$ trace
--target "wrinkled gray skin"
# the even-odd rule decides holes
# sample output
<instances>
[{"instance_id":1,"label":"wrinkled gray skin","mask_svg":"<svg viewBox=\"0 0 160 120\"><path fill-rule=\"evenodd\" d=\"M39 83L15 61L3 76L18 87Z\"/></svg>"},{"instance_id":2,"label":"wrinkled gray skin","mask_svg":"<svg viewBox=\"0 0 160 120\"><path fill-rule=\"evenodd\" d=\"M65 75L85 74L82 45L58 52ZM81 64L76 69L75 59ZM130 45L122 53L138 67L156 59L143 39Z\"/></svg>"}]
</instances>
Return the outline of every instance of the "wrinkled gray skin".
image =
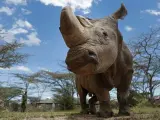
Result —
<instances>
[{"instance_id":1,"label":"wrinkled gray skin","mask_svg":"<svg viewBox=\"0 0 160 120\"><path fill-rule=\"evenodd\" d=\"M118 20L123 18L127 15L127 11L123 3L120 8L114 13L111 16L100 19L93 20L85 18L81 16L75 16L70 7L64 7L61 13L60 24L60 30L66 44L70 49L69 50L66 58L66 62L68 69L76 74L76 82L78 93L80 97L81 106L82 110L82 113L87 113L86 98L87 93L92 93L95 95L89 101L90 105L91 113L95 113L94 103L98 100L100 104L99 116L104 117L111 117L113 114L112 110L110 106L110 97L109 92L113 87L117 88L117 96L119 104L119 115L129 115L130 113L129 108L127 102L128 92L132 77L133 72L132 61L132 56L129 50L123 40L123 38L118 28Z\"/></svg>"}]
</instances>

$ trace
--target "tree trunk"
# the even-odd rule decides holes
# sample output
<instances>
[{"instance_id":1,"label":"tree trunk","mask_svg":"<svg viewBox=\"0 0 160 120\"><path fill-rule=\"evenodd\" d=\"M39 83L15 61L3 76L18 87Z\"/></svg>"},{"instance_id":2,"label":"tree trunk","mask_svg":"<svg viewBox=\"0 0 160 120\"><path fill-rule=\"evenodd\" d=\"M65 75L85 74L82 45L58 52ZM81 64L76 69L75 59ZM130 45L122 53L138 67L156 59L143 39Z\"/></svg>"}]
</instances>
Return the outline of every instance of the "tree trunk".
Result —
<instances>
[{"instance_id":1,"label":"tree trunk","mask_svg":"<svg viewBox=\"0 0 160 120\"><path fill-rule=\"evenodd\" d=\"M27 98L27 91L25 91L25 92L22 96L21 111L21 112L25 112L26 110Z\"/></svg>"},{"instance_id":2,"label":"tree trunk","mask_svg":"<svg viewBox=\"0 0 160 120\"><path fill-rule=\"evenodd\" d=\"M152 83L152 79L150 79L149 82L149 90L150 98L149 98L152 103L153 100L153 92Z\"/></svg>"}]
</instances>

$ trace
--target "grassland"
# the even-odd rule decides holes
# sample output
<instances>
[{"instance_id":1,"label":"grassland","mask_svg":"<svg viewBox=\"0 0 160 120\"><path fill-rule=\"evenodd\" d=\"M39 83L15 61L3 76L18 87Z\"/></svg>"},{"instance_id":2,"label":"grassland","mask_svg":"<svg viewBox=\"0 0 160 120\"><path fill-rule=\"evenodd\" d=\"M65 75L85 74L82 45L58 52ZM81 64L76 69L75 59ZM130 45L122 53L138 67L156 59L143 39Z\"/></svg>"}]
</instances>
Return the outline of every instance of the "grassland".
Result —
<instances>
[{"instance_id":1,"label":"grassland","mask_svg":"<svg viewBox=\"0 0 160 120\"><path fill-rule=\"evenodd\" d=\"M8 112L6 111L0 112L0 120L160 120L160 108L156 108L146 107L136 108L136 107L132 109L132 115L129 117L118 117L116 116L117 112L117 110L114 110L115 114L115 116L111 118L105 119L107 118L98 118L94 115L82 115L78 114L79 112L79 110L66 111L54 112L27 112L23 113L17 112Z\"/></svg>"}]
</instances>

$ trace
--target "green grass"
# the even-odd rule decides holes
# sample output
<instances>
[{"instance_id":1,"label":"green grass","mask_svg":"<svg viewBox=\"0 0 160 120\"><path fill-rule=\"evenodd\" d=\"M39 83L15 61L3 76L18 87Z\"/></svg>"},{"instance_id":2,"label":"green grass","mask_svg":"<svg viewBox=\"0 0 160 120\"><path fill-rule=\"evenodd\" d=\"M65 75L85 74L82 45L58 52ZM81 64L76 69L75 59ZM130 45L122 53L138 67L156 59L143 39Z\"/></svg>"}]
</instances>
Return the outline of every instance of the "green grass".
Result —
<instances>
[{"instance_id":1,"label":"green grass","mask_svg":"<svg viewBox=\"0 0 160 120\"><path fill-rule=\"evenodd\" d=\"M156 107L145 107L137 108L139 107L134 107L133 109L132 107L132 111L135 113L140 114L144 113L145 114L158 113L156 112L160 113L160 108Z\"/></svg>"},{"instance_id":2,"label":"green grass","mask_svg":"<svg viewBox=\"0 0 160 120\"><path fill-rule=\"evenodd\" d=\"M67 111L48 112L27 112L23 113L17 112L0 112L0 120L21 120L33 118L50 118L54 120L55 117L65 116L69 117L73 115L73 113L76 117L76 114L80 112L80 110L78 109L75 110ZM160 108L144 107L140 107L142 108L134 107L136 108L132 108L132 112L134 113L129 120L145 120L143 119L150 120L160 120L160 114L159 116L160 110ZM120 119L118 118L117 120L126 120L126 119L121 117ZM116 113L119 111L116 110L112 110ZM113 119L114 120L114 118L110 118L112 119L108 119L106 120L111 120ZM83 118L81 119L83 120Z\"/></svg>"},{"instance_id":3,"label":"green grass","mask_svg":"<svg viewBox=\"0 0 160 120\"><path fill-rule=\"evenodd\" d=\"M19 112L1 112L0 115L0 120L21 120L25 118L37 118L41 117L46 118L53 118L57 116L70 116L68 115L79 113L79 110L74 110L70 111L66 111L52 112L27 112L23 113Z\"/></svg>"}]
</instances>

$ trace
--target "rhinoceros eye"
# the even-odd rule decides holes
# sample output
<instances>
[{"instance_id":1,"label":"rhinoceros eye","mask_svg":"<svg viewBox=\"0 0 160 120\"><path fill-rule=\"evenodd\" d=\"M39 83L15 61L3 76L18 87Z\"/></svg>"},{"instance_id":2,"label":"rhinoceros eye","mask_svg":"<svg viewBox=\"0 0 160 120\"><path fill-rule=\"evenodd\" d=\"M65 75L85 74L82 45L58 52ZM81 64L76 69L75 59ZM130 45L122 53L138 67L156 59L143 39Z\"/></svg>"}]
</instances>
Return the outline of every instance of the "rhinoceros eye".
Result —
<instances>
[{"instance_id":1,"label":"rhinoceros eye","mask_svg":"<svg viewBox=\"0 0 160 120\"><path fill-rule=\"evenodd\" d=\"M103 32L103 34L106 38L108 35L106 32Z\"/></svg>"}]
</instances>

